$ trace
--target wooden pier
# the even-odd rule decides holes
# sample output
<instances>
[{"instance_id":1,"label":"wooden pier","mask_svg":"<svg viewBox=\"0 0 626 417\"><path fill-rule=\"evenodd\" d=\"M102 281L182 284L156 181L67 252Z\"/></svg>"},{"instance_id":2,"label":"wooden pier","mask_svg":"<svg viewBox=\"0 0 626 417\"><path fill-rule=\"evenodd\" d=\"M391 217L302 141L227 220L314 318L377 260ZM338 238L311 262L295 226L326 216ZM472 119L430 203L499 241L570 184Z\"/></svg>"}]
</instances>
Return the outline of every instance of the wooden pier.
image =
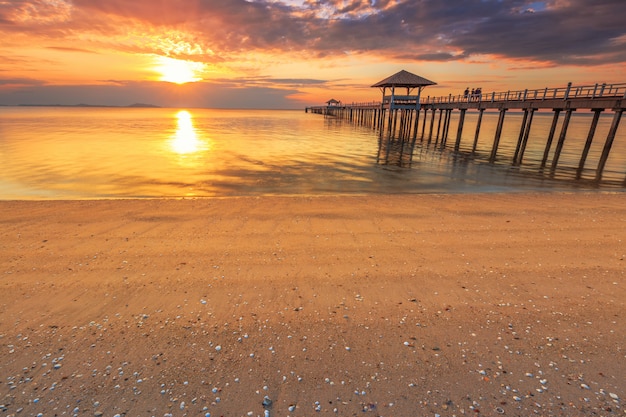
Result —
<instances>
[{"instance_id":1,"label":"wooden pier","mask_svg":"<svg viewBox=\"0 0 626 417\"><path fill-rule=\"evenodd\" d=\"M471 154L476 153L478 140L485 111L498 112L498 122L486 161L491 164L503 163L522 168L528 141L545 140L542 159L538 167L538 173L554 177L560 168L559 163L573 112L584 111L592 114L586 140L578 161L578 166L574 175L574 179L588 179L595 182L602 181L604 170L611 151L626 103L626 83L574 86L570 83L566 87L483 93L476 95L450 95L442 97L425 97L418 95L396 95L392 89L392 95L383 95L382 101L329 106L309 107L305 111L342 119L378 130L380 143L379 160L389 162L389 155L396 153L395 161L399 163L412 155L417 140L459 152L466 116L470 112L475 112L477 117ZM612 121L597 163L593 168L592 178L584 178L583 175L600 116L604 112L612 114ZM499 148L506 114L511 110L523 115L513 156L501 154ZM531 135L531 127L536 113L541 110L552 112L552 123L547 137L538 138ZM626 165L624 169L620 186L626 188ZM453 113L457 123L455 132L450 131ZM455 142L448 143L449 138Z\"/></svg>"}]
</instances>

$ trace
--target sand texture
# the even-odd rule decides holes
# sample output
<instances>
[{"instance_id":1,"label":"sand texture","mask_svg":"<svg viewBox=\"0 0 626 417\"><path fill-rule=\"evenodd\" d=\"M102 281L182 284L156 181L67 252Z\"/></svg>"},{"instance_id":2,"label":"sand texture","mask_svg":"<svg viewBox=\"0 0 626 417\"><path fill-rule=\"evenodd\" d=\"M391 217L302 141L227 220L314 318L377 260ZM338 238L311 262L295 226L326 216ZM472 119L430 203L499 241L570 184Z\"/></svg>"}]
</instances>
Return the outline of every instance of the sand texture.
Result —
<instances>
[{"instance_id":1,"label":"sand texture","mask_svg":"<svg viewBox=\"0 0 626 417\"><path fill-rule=\"evenodd\" d=\"M626 416L626 194L532 194L226 198L187 200L40 201L0 201L0 416L267 416L497 416Z\"/></svg>"}]
</instances>

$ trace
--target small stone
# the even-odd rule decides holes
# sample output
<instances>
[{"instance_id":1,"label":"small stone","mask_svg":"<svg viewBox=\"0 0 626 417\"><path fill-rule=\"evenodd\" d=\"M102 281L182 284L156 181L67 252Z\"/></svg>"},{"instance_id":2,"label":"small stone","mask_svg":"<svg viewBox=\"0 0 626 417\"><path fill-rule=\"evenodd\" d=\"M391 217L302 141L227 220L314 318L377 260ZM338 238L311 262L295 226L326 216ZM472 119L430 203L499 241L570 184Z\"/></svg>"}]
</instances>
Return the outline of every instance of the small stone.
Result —
<instances>
[{"instance_id":1,"label":"small stone","mask_svg":"<svg viewBox=\"0 0 626 417\"><path fill-rule=\"evenodd\" d=\"M619 396L617 394L613 393L609 393L609 395L612 399L617 400L619 400Z\"/></svg>"},{"instance_id":2,"label":"small stone","mask_svg":"<svg viewBox=\"0 0 626 417\"><path fill-rule=\"evenodd\" d=\"M272 401L269 396L265 396L262 402L263 407L268 408L272 406Z\"/></svg>"}]
</instances>

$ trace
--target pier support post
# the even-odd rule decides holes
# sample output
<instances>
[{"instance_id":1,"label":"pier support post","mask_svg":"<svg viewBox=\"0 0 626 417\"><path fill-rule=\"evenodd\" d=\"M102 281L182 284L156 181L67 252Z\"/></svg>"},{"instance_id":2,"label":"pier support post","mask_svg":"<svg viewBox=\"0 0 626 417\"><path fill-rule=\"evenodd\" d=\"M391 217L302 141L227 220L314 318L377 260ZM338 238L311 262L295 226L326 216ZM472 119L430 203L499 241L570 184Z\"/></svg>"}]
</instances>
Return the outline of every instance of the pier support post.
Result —
<instances>
[{"instance_id":1,"label":"pier support post","mask_svg":"<svg viewBox=\"0 0 626 417\"><path fill-rule=\"evenodd\" d=\"M465 115L466 113L466 109L461 109L460 111L459 122L457 130L457 134L455 144L454 151L459 151L462 134L463 127Z\"/></svg>"},{"instance_id":2,"label":"pier support post","mask_svg":"<svg viewBox=\"0 0 626 417\"><path fill-rule=\"evenodd\" d=\"M433 130L434 126L435 115L436 113L436 109L433 108L432 110L432 114L430 126L430 130L428 139L428 143L430 143L432 139Z\"/></svg>"},{"instance_id":3,"label":"pier support post","mask_svg":"<svg viewBox=\"0 0 626 417\"><path fill-rule=\"evenodd\" d=\"M428 118L428 110L425 106L424 111L424 117L422 125L422 129L420 141L423 141L425 136L426 123Z\"/></svg>"},{"instance_id":4,"label":"pier support post","mask_svg":"<svg viewBox=\"0 0 626 417\"><path fill-rule=\"evenodd\" d=\"M570 119L572 114L575 109L568 109L562 126L560 135L557 144L551 166L551 176L553 176L555 172L566 137Z\"/></svg>"},{"instance_id":5,"label":"pier support post","mask_svg":"<svg viewBox=\"0 0 626 417\"><path fill-rule=\"evenodd\" d=\"M416 113L415 118L414 129L413 131L412 142L415 143L417 136L418 128L419 124L420 110L419 108L414 112Z\"/></svg>"},{"instance_id":6,"label":"pier support post","mask_svg":"<svg viewBox=\"0 0 626 417\"><path fill-rule=\"evenodd\" d=\"M520 130L520 134L515 152L513 159L513 165L521 165L526 146L529 136L535 109L530 108L526 109Z\"/></svg>"},{"instance_id":7,"label":"pier support post","mask_svg":"<svg viewBox=\"0 0 626 417\"><path fill-rule=\"evenodd\" d=\"M554 113L553 119L550 131L547 140L540 168L541 169L545 168L553 139L561 110L562 109L553 109Z\"/></svg>"},{"instance_id":8,"label":"pier support post","mask_svg":"<svg viewBox=\"0 0 626 417\"><path fill-rule=\"evenodd\" d=\"M526 125L529 113L529 109L524 109L524 114L521 125L517 143L513 158L513 165L516 165L516 163L519 153L525 130L526 130Z\"/></svg>"},{"instance_id":9,"label":"pier support post","mask_svg":"<svg viewBox=\"0 0 626 417\"><path fill-rule=\"evenodd\" d=\"M520 150L518 157L517 164L521 166L523 158L525 152L526 146L528 142L529 137L535 109L530 109L529 119L527 123L526 129L524 135Z\"/></svg>"},{"instance_id":10,"label":"pier support post","mask_svg":"<svg viewBox=\"0 0 626 417\"><path fill-rule=\"evenodd\" d=\"M453 109L446 109L445 114L444 122L444 126L442 134L442 145L444 145L447 143L449 128L451 118L452 110Z\"/></svg>"},{"instance_id":11,"label":"pier support post","mask_svg":"<svg viewBox=\"0 0 626 417\"><path fill-rule=\"evenodd\" d=\"M507 109L503 107L500 111L499 118L496 130L493 144L489 161L490 163L494 163L496 158L497 152L502 131L505 116Z\"/></svg>"},{"instance_id":12,"label":"pier support post","mask_svg":"<svg viewBox=\"0 0 626 417\"><path fill-rule=\"evenodd\" d=\"M620 121L624 109L616 109L613 119L600 159L596 172L596 181L600 181L614 140Z\"/></svg>"},{"instance_id":13,"label":"pier support post","mask_svg":"<svg viewBox=\"0 0 626 417\"><path fill-rule=\"evenodd\" d=\"M438 121L437 132L435 140L436 145L437 144L439 140L440 130L441 132L441 126L443 114L443 109L440 109L439 112L439 117Z\"/></svg>"},{"instance_id":14,"label":"pier support post","mask_svg":"<svg viewBox=\"0 0 626 417\"><path fill-rule=\"evenodd\" d=\"M472 148L472 153L475 153L476 150L480 132L483 114L485 109L484 108L480 108L479 110L479 114L476 127L474 140Z\"/></svg>"},{"instance_id":15,"label":"pier support post","mask_svg":"<svg viewBox=\"0 0 626 417\"><path fill-rule=\"evenodd\" d=\"M584 148L581 157L577 171L576 179L581 179L582 175L586 161L595 133L596 129L599 119L601 112L605 109L592 109L594 112L594 116L592 120Z\"/></svg>"}]
</instances>

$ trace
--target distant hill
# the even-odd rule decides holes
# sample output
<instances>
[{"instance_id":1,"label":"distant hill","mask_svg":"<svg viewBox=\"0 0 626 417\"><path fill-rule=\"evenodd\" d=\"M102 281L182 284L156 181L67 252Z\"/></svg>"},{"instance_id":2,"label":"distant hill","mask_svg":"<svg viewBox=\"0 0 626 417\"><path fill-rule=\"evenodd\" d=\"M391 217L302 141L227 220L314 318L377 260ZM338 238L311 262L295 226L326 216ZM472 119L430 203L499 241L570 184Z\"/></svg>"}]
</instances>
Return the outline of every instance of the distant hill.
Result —
<instances>
[{"instance_id":1,"label":"distant hill","mask_svg":"<svg viewBox=\"0 0 626 417\"><path fill-rule=\"evenodd\" d=\"M150 104L140 103L136 103L124 106L105 105L97 104L86 104L82 103L80 104L71 105L57 104L20 104L17 106L28 107L93 107L116 108L160 108L160 106Z\"/></svg>"},{"instance_id":2,"label":"distant hill","mask_svg":"<svg viewBox=\"0 0 626 417\"><path fill-rule=\"evenodd\" d=\"M150 104L140 103L135 103L124 107L130 107L147 108L159 108L160 106Z\"/></svg>"}]
</instances>

